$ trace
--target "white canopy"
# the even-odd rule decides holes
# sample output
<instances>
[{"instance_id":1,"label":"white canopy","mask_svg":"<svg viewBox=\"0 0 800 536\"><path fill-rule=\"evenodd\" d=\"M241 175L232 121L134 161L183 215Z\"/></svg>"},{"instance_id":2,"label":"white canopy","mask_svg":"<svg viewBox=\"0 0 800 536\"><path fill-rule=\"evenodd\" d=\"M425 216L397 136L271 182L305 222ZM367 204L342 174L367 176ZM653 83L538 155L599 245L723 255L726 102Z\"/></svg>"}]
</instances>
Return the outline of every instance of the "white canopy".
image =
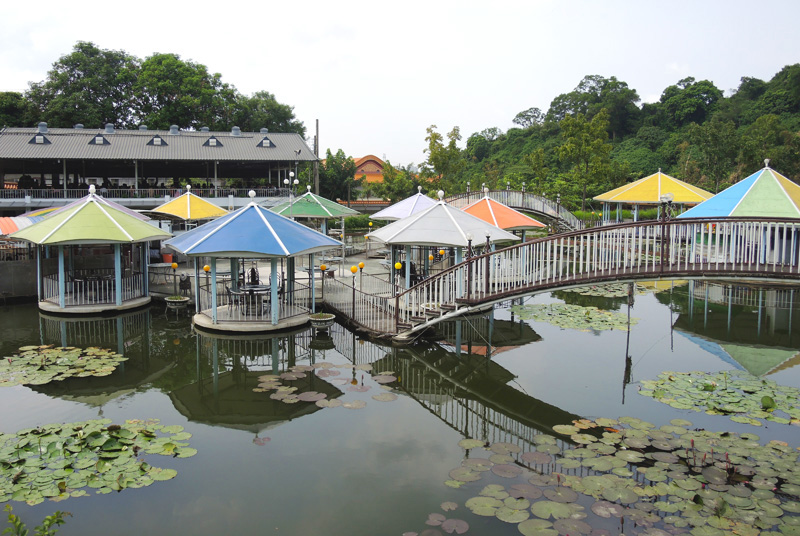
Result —
<instances>
[{"instance_id":1,"label":"white canopy","mask_svg":"<svg viewBox=\"0 0 800 536\"><path fill-rule=\"evenodd\" d=\"M490 243L513 241L518 241L518 237L465 212L451 206L442 200L443 195L440 191L440 201L423 211L390 224L371 233L369 237L391 245L411 245L457 247L467 247L469 234L472 238L472 246L478 246L485 243L488 234Z\"/></svg>"},{"instance_id":2,"label":"white canopy","mask_svg":"<svg viewBox=\"0 0 800 536\"><path fill-rule=\"evenodd\" d=\"M422 211L436 204L436 201L421 193L421 186L418 186L418 193L414 195L385 208L369 217L372 219L381 220L399 220L405 218Z\"/></svg>"}]
</instances>

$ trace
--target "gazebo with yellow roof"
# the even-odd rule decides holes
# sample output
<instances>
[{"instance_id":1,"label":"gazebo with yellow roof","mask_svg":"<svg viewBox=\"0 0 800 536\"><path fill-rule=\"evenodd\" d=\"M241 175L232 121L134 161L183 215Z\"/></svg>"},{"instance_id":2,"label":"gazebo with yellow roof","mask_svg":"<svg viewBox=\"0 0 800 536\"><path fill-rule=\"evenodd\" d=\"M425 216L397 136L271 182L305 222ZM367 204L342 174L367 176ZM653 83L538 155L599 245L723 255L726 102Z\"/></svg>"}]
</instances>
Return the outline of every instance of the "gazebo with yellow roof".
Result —
<instances>
[{"instance_id":1,"label":"gazebo with yellow roof","mask_svg":"<svg viewBox=\"0 0 800 536\"><path fill-rule=\"evenodd\" d=\"M656 173L592 198L603 203L603 222L610 221L611 204L617 204L616 221L621 221L621 211L622 205L632 205L634 209L633 214L634 221L638 220L639 205L660 205L662 196L668 194L672 194L672 203L676 205L696 205L711 198L714 194L665 174L660 170Z\"/></svg>"}]
</instances>

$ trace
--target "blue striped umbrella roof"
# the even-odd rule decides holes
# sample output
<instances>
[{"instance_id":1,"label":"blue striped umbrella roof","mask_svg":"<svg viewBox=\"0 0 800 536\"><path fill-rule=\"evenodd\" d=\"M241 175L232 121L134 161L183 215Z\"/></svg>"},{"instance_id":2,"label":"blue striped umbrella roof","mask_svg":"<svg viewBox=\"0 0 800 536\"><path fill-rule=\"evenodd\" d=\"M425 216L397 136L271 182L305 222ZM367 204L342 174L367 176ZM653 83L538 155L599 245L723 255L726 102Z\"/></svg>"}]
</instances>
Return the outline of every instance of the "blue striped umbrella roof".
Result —
<instances>
[{"instance_id":1,"label":"blue striped umbrella roof","mask_svg":"<svg viewBox=\"0 0 800 536\"><path fill-rule=\"evenodd\" d=\"M229 214L188 231L165 242L170 247L189 256L238 257L256 258L277 257L289 257L317 252L341 246L341 242L251 202L250 204Z\"/></svg>"}]
</instances>

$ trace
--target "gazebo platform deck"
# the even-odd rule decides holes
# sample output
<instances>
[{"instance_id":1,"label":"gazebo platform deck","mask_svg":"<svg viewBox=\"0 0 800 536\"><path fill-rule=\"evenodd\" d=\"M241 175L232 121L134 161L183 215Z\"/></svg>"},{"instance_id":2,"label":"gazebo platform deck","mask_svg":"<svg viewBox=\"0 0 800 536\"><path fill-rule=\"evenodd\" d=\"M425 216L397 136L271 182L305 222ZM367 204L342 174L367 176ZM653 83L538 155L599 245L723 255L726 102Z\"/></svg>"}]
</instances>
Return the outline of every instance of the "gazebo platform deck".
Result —
<instances>
[{"instance_id":1,"label":"gazebo platform deck","mask_svg":"<svg viewBox=\"0 0 800 536\"><path fill-rule=\"evenodd\" d=\"M195 326L208 330L239 333L244 332L264 332L284 330L304 325L309 322L309 314L306 308L283 305L280 312L285 316L279 319L278 323L273 325L267 316L250 320L242 320L241 315L231 314L226 306L217 307L217 324L213 323L210 314L210 309L194 315L193 320Z\"/></svg>"},{"instance_id":2,"label":"gazebo platform deck","mask_svg":"<svg viewBox=\"0 0 800 536\"><path fill-rule=\"evenodd\" d=\"M120 312L138 308L148 304L152 301L150 296L146 296L125 301L120 306L113 303L99 303L87 305L72 305L62 308L55 304L49 301L42 301L38 302L40 310L50 313L61 314L97 314L111 312Z\"/></svg>"}]
</instances>

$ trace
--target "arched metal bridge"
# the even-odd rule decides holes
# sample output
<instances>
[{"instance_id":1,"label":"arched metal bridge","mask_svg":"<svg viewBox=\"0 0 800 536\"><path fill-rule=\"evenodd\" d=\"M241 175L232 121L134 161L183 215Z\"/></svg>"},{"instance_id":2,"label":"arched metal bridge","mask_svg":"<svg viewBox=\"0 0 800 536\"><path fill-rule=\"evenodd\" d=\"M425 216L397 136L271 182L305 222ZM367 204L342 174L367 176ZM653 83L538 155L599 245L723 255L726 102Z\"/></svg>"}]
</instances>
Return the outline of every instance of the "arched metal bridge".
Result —
<instances>
[{"instance_id":1,"label":"arched metal bridge","mask_svg":"<svg viewBox=\"0 0 800 536\"><path fill-rule=\"evenodd\" d=\"M495 303L541 292L603 282L684 278L695 279L753 279L794 283L800 281L800 219L785 220L768 218L720 218L716 219L683 219L668 221L648 221L589 229L554 235L476 256L426 279L405 291L394 295L388 282L385 289L371 288L366 292L341 282L326 283L323 301L357 326L378 336L407 338L441 321L488 307Z\"/></svg>"},{"instance_id":2,"label":"arched metal bridge","mask_svg":"<svg viewBox=\"0 0 800 536\"><path fill-rule=\"evenodd\" d=\"M524 211L554 221L559 229L566 230L577 230L583 228L583 222L557 202L525 191L509 190L492 190L485 194L481 191L477 191L459 194L444 198L447 203L457 208L462 209L468 205L480 200L486 195L492 199L518 210Z\"/></svg>"}]
</instances>

